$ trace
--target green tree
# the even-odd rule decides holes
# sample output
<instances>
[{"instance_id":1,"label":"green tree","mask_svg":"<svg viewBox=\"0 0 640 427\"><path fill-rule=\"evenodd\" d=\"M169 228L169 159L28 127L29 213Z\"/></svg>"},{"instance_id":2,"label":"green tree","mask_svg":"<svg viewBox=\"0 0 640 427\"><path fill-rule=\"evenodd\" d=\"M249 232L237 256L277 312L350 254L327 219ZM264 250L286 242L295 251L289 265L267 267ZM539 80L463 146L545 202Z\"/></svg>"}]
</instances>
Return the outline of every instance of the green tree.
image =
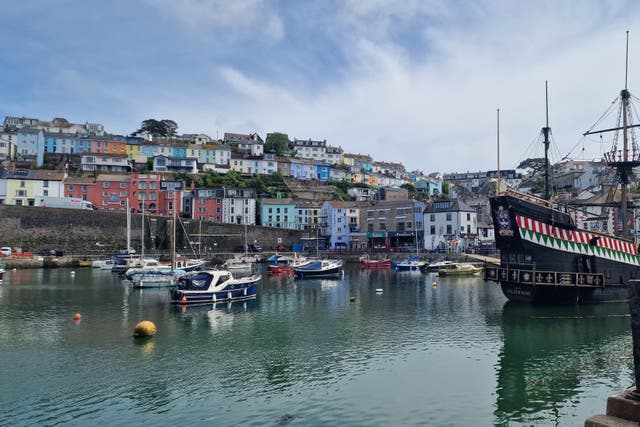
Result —
<instances>
[{"instance_id":1,"label":"green tree","mask_svg":"<svg viewBox=\"0 0 640 427\"><path fill-rule=\"evenodd\" d=\"M545 158L529 158L524 160L518 165L517 169L526 169L530 177L534 177L540 174L543 174L545 170Z\"/></svg>"},{"instance_id":2,"label":"green tree","mask_svg":"<svg viewBox=\"0 0 640 427\"><path fill-rule=\"evenodd\" d=\"M135 133L147 132L153 136L170 137L175 135L178 128L178 126L175 121L167 119L160 120L152 119L147 119L142 122L140 127Z\"/></svg>"},{"instance_id":3,"label":"green tree","mask_svg":"<svg viewBox=\"0 0 640 427\"><path fill-rule=\"evenodd\" d=\"M289 140L288 135L284 133L275 132L268 134L264 146L264 151L267 153L273 153L279 156L290 155L293 149L293 142Z\"/></svg>"}]
</instances>

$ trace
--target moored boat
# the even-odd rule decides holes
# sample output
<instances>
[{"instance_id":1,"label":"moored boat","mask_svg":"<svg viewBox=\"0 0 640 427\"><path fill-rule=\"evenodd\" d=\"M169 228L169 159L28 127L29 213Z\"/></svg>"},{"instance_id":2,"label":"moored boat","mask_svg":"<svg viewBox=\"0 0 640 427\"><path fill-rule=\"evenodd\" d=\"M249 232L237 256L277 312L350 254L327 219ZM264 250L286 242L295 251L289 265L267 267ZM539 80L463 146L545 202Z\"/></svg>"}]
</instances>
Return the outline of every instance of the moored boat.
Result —
<instances>
[{"instance_id":1,"label":"moored boat","mask_svg":"<svg viewBox=\"0 0 640 427\"><path fill-rule=\"evenodd\" d=\"M414 271L422 269L426 265L426 261L421 261L417 256L415 257L411 257L404 260L396 263L394 266L397 271Z\"/></svg>"},{"instance_id":2,"label":"moored boat","mask_svg":"<svg viewBox=\"0 0 640 427\"><path fill-rule=\"evenodd\" d=\"M163 269L148 269L145 271L135 272L130 280L133 288L139 289L148 288L173 287L177 285L177 279L187 273L181 270L175 270L168 268Z\"/></svg>"},{"instance_id":3,"label":"moored boat","mask_svg":"<svg viewBox=\"0 0 640 427\"><path fill-rule=\"evenodd\" d=\"M292 256L281 255L275 254L267 259L268 266L266 270L270 273L279 273L292 272L293 268L301 266L311 261L303 257L299 257L295 254Z\"/></svg>"},{"instance_id":4,"label":"moored boat","mask_svg":"<svg viewBox=\"0 0 640 427\"><path fill-rule=\"evenodd\" d=\"M6 264L2 263L0 263L0 283L4 282L3 281L3 277L5 272Z\"/></svg>"},{"instance_id":5,"label":"moored boat","mask_svg":"<svg viewBox=\"0 0 640 427\"><path fill-rule=\"evenodd\" d=\"M450 268L456 264L452 261L446 260L442 260L444 261L440 261L433 263L428 264L424 267L426 271L437 272L442 269L445 269Z\"/></svg>"},{"instance_id":6,"label":"moored boat","mask_svg":"<svg viewBox=\"0 0 640 427\"><path fill-rule=\"evenodd\" d=\"M336 277L343 274L343 260L315 260L299 266L294 267L293 271L297 278L313 277Z\"/></svg>"},{"instance_id":7,"label":"moored boat","mask_svg":"<svg viewBox=\"0 0 640 427\"><path fill-rule=\"evenodd\" d=\"M260 280L260 275L241 278L234 278L232 273L226 270L205 270L188 273L178 279L177 284L177 288L172 290L170 294L172 304L187 304L220 302L251 299L256 298Z\"/></svg>"},{"instance_id":8,"label":"moored boat","mask_svg":"<svg viewBox=\"0 0 640 427\"><path fill-rule=\"evenodd\" d=\"M387 268L391 267L392 263L391 259L383 258L385 259L374 259L364 256L359 258L360 266L363 268Z\"/></svg>"},{"instance_id":9,"label":"moored boat","mask_svg":"<svg viewBox=\"0 0 640 427\"><path fill-rule=\"evenodd\" d=\"M483 268L467 263L455 263L447 268L443 268L438 271L438 276L468 276L479 275L483 270Z\"/></svg>"}]
</instances>

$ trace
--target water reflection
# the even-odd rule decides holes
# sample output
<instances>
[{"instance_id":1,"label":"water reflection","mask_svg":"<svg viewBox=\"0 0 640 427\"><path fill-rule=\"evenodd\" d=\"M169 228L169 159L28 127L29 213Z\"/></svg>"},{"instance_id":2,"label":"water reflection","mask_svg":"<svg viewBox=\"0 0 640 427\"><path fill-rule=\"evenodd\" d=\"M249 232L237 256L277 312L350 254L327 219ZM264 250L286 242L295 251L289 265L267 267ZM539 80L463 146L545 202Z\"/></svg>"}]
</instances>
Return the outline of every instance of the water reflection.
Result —
<instances>
[{"instance_id":1,"label":"water reflection","mask_svg":"<svg viewBox=\"0 0 640 427\"><path fill-rule=\"evenodd\" d=\"M497 367L497 407L495 412L497 423L559 421L564 405L571 405L574 397L596 378L610 375L632 365L632 353L630 341L630 322L627 304L608 304L568 307L542 307L523 304L505 303L501 317L493 320L500 323L503 333L503 346Z\"/></svg>"}]
</instances>

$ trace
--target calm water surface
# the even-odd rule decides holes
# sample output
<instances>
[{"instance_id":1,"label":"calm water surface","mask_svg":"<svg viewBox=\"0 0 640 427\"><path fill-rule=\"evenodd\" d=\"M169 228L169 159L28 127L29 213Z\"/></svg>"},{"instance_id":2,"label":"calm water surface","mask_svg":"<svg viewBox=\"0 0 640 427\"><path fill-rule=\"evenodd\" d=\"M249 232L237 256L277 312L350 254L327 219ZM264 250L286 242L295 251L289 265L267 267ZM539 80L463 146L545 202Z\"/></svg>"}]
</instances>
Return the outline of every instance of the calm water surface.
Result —
<instances>
[{"instance_id":1,"label":"calm water surface","mask_svg":"<svg viewBox=\"0 0 640 427\"><path fill-rule=\"evenodd\" d=\"M200 425L278 425L284 415L291 426L490 425L582 425L587 416L604 412L607 395L633 384L628 305L540 308L507 304L498 287L476 278L447 279L416 272L366 271L349 267L341 280L297 279L266 276L255 302L182 308L170 307L167 290L132 290L109 272L77 269L74 277L69 269L8 271L0 288L0 425ZM159 327L155 338L138 342L131 337L135 323L149 319ZM71 319L75 312L83 314L79 323Z\"/></svg>"}]
</instances>

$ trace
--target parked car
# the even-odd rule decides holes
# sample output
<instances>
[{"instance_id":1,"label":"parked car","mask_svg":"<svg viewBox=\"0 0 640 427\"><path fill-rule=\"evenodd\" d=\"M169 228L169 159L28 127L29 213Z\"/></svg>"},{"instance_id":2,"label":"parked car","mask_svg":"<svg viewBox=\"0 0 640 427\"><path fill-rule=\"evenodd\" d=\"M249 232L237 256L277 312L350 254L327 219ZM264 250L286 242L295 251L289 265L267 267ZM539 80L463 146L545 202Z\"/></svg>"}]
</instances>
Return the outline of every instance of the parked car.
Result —
<instances>
[{"instance_id":1,"label":"parked car","mask_svg":"<svg viewBox=\"0 0 640 427\"><path fill-rule=\"evenodd\" d=\"M41 255L44 256L63 256L64 254L63 250L57 249L49 249L41 252Z\"/></svg>"},{"instance_id":2,"label":"parked car","mask_svg":"<svg viewBox=\"0 0 640 427\"><path fill-rule=\"evenodd\" d=\"M9 247L0 247L0 256L5 257L10 257L12 254L12 249Z\"/></svg>"},{"instance_id":3,"label":"parked car","mask_svg":"<svg viewBox=\"0 0 640 427\"><path fill-rule=\"evenodd\" d=\"M251 252L262 252L263 249L261 245L257 244L250 244L248 249L250 253Z\"/></svg>"}]
</instances>

